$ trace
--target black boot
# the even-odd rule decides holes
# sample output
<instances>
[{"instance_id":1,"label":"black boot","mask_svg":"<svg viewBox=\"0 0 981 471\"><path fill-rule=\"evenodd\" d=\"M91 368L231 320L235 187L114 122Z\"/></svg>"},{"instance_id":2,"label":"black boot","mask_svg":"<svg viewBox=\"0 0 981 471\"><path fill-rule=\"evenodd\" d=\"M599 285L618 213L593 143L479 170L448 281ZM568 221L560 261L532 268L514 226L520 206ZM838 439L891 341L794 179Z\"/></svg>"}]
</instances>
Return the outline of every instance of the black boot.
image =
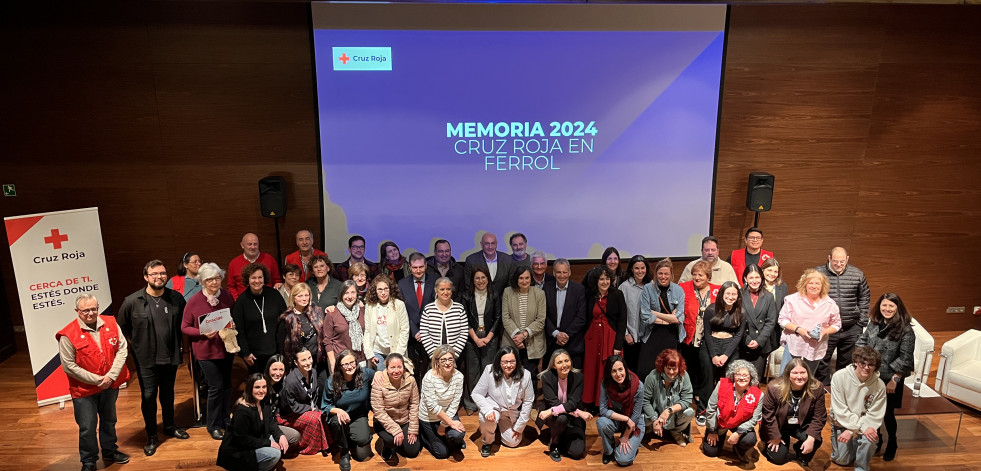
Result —
<instances>
[{"instance_id":1,"label":"black boot","mask_svg":"<svg viewBox=\"0 0 981 471\"><path fill-rule=\"evenodd\" d=\"M898 446L896 441L894 437L889 437L883 457L883 461L891 461L895 458Z\"/></svg>"}]
</instances>

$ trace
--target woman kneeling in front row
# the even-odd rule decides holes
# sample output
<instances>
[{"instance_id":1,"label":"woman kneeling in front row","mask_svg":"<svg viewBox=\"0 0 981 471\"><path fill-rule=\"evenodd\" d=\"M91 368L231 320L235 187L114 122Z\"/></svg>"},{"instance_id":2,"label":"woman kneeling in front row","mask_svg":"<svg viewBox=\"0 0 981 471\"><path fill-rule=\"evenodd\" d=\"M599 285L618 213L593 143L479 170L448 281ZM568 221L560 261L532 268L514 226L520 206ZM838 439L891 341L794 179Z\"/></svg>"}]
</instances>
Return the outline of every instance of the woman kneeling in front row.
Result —
<instances>
[{"instance_id":1,"label":"woman kneeling in front row","mask_svg":"<svg viewBox=\"0 0 981 471\"><path fill-rule=\"evenodd\" d=\"M806 362L800 358L794 358L789 361L780 377L768 385L767 392L763 400L762 423L759 430L761 439L765 444L764 454L771 463L782 465L791 460L791 437L796 441L792 446L794 458L800 465L807 467L822 442L821 434L827 420L827 412L825 402L825 391L821 382L813 377Z\"/></svg>"},{"instance_id":2,"label":"woman kneeling in front row","mask_svg":"<svg viewBox=\"0 0 981 471\"><path fill-rule=\"evenodd\" d=\"M676 349L666 349L659 354L654 363L655 369L647 377L644 384L644 406L645 426L648 421L654 434L659 437L663 437L667 431L679 446L684 447L690 442L690 429L695 413L691 405L693 400L693 388L687 372L687 366L684 359Z\"/></svg>"},{"instance_id":3,"label":"woman kneeling in front row","mask_svg":"<svg viewBox=\"0 0 981 471\"><path fill-rule=\"evenodd\" d=\"M585 439L586 421L591 420L593 415L582 409L583 373L572 366L571 356L566 350L559 348L553 352L545 371L539 375L542 383L543 399L539 408L538 425L541 430L548 426L550 436L549 449L550 459L560 463L562 454L578 461L586 456Z\"/></svg>"},{"instance_id":4,"label":"woman kneeling in front row","mask_svg":"<svg viewBox=\"0 0 981 471\"><path fill-rule=\"evenodd\" d=\"M528 421L535 397L532 374L517 363L518 357L516 348L506 345L499 350L493 363L486 367L472 393L472 398L479 409L479 425L483 440L480 456L485 457L490 455L497 431L500 430L502 445L509 447L516 447L521 443L523 431Z\"/></svg>"},{"instance_id":5,"label":"woman kneeling in front row","mask_svg":"<svg viewBox=\"0 0 981 471\"><path fill-rule=\"evenodd\" d=\"M758 441L754 428L761 416L763 392L758 388L759 380L758 373L752 364L744 360L733 360L729 366L725 377L721 378L710 398L706 412L706 433L702 448L704 454L710 457L719 456L724 440L731 445L738 459L742 461L749 461L747 455ZM731 431L732 433L727 440L726 435Z\"/></svg>"},{"instance_id":6,"label":"woman kneeling in front row","mask_svg":"<svg viewBox=\"0 0 981 471\"><path fill-rule=\"evenodd\" d=\"M332 375L328 378L321 404L321 410L327 413L327 423L331 431L332 436L340 451L339 467L341 471L350 471L352 454L357 461L364 461L372 456L370 445L372 436L371 429L368 422L368 413L370 409L370 392L375 369L361 366L352 350L343 350L336 357Z\"/></svg>"},{"instance_id":7,"label":"woman kneeling in front row","mask_svg":"<svg viewBox=\"0 0 981 471\"><path fill-rule=\"evenodd\" d=\"M247 378L243 395L239 401L232 417L228 432L224 436L218 452L217 464L225 469L238 471L245 470L267 471L274 468L289 447L287 439L276 424L273 413L269 405L261 405L267 394L266 380L261 373L254 373Z\"/></svg>"},{"instance_id":8,"label":"woman kneeling in front row","mask_svg":"<svg viewBox=\"0 0 981 471\"><path fill-rule=\"evenodd\" d=\"M645 428L642 412L644 395L644 386L637 375L627 369L621 355L612 355L607 358L604 368L604 377L600 392L599 416L596 422L597 429L602 441L603 449L603 465L615 460L621 466L628 466L632 464L637 453ZM616 432L622 433L618 439L614 436Z\"/></svg>"}]
</instances>

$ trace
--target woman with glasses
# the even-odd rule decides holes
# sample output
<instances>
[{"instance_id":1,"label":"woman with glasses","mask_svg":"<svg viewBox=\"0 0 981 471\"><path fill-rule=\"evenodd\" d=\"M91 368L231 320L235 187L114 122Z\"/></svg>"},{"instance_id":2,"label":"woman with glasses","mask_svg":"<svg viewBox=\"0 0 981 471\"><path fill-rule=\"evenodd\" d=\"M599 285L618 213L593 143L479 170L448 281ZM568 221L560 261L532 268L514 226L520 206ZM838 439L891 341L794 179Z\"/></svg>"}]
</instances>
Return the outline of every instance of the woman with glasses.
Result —
<instances>
[{"instance_id":1,"label":"woman with glasses","mask_svg":"<svg viewBox=\"0 0 981 471\"><path fill-rule=\"evenodd\" d=\"M496 435L500 431L502 445L513 448L521 444L523 431L529 419L535 396L532 374L518 364L517 352L512 346L504 346L497 354L493 363L487 366L472 393L472 398L479 408L479 425L483 440L481 456L486 458L490 455Z\"/></svg>"},{"instance_id":2,"label":"woman with glasses","mask_svg":"<svg viewBox=\"0 0 981 471\"><path fill-rule=\"evenodd\" d=\"M455 452L466 448L465 437L466 429L459 418L458 411L463 389L463 375L456 368L456 358L452 345L440 345L433 353L431 368L424 376L420 390L419 427L423 445L436 459L445 459Z\"/></svg>"},{"instance_id":3,"label":"woman with glasses","mask_svg":"<svg viewBox=\"0 0 981 471\"><path fill-rule=\"evenodd\" d=\"M707 421L702 450L705 455L711 457L718 457L725 443L730 444L739 461L750 462L748 455L757 442L755 427L761 417L763 393L759 387L759 377L754 365L744 360L735 360L729 365L725 376L721 379L710 397L706 414Z\"/></svg>"},{"instance_id":4,"label":"woman with glasses","mask_svg":"<svg viewBox=\"0 0 981 471\"><path fill-rule=\"evenodd\" d=\"M232 391L231 376L233 356L226 351L224 343L218 334L220 329L201 334L200 323L202 316L223 309L232 309L235 302L230 293L220 289L224 273L215 263L209 263L201 266L198 273L205 288L192 296L184 310L181 331L191 339L192 351L208 386L207 403L207 430L213 439L220 440L225 436L221 429L226 429L230 419ZM229 322L230 328L235 328L234 322Z\"/></svg>"},{"instance_id":5,"label":"woman with glasses","mask_svg":"<svg viewBox=\"0 0 981 471\"><path fill-rule=\"evenodd\" d=\"M366 296L365 319L365 333L362 347L369 366L380 370L384 369L385 359L391 352L406 356L409 333L409 321L405 305L401 298L397 285L387 275L381 274L374 278Z\"/></svg>"},{"instance_id":6,"label":"woman with glasses","mask_svg":"<svg viewBox=\"0 0 981 471\"><path fill-rule=\"evenodd\" d=\"M186 252L178 265L177 276L169 279L164 286L179 292L184 296L185 300L190 300L192 296L201 290L202 286L198 279L198 271L202 265L202 261L199 255L195 252Z\"/></svg>"},{"instance_id":7,"label":"woman with glasses","mask_svg":"<svg viewBox=\"0 0 981 471\"><path fill-rule=\"evenodd\" d=\"M370 447L372 435L368 420L368 413L371 409L370 398L371 386L375 369L360 366L354 352L350 350L345 350L337 354L332 376L328 379L321 403L321 409L327 413L327 422L333 438L340 452L339 467L341 471L350 471L352 455L359 462L367 460L372 454Z\"/></svg>"}]
</instances>

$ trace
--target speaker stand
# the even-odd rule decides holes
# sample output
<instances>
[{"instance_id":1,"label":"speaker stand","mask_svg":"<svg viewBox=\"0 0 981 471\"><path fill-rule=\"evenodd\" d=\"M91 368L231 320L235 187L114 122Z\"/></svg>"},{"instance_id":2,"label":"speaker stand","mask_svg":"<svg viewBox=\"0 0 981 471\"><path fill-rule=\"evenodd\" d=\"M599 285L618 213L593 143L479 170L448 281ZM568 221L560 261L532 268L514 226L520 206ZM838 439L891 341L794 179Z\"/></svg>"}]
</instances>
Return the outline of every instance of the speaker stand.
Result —
<instances>
[{"instance_id":1,"label":"speaker stand","mask_svg":"<svg viewBox=\"0 0 981 471\"><path fill-rule=\"evenodd\" d=\"M754 219L754 223L752 227L760 228L759 227L759 222L760 212L758 211L754 211L755 214Z\"/></svg>"},{"instance_id":2,"label":"speaker stand","mask_svg":"<svg viewBox=\"0 0 981 471\"><path fill-rule=\"evenodd\" d=\"M278 222L280 217L274 217L275 232L277 255L277 263L282 263L283 259L281 251L281 247L280 230Z\"/></svg>"}]
</instances>

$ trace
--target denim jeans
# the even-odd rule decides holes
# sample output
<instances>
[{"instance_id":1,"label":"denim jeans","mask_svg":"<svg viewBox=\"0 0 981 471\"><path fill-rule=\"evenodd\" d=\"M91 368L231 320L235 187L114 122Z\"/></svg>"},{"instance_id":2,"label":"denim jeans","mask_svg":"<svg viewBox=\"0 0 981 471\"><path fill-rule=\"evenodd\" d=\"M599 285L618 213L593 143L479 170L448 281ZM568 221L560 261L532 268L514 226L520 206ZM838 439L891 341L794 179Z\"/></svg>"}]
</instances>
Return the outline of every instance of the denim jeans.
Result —
<instances>
[{"instance_id":1,"label":"denim jeans","mask_svg":"<svg viewBox=\"0 0 981 471\"><path fill-rule=\"evenodd\" d=\"M869 464L874 454L877 441L870 441L862 434L853 435L852 439L845 443L838 442L838 436L846 430L833 424L831 437L832 447L831 461L841 466L851 466L854 461L855 471L867 471L869 468Z\"/></svg>"},{"instance_id":2,"label":"denim jeans","mask_svg":"<svg viewBox=\"0 0 981 471\"><path fill-rule=\"evenodd\" d=\"M279 449L267 446L255 450L258 471L269 471L273 469L280 460L282 453ZM270 435L269 439L271 442L272 438Z\"/></svg>"},{"instance_id":3,"label":"denim jeans","mask_svg":"<svg viewBox=\"0 0 981 471\"><path fill-rule=\"evenodd\" d=\"M640 447L640 443L644 434L644 425L642 420L636 425L639 432L629 437L628 441L629 445L629 449L625 452L621 451L619 447L619 441L615 434L626 429L626 423L617 421L604 417L600 417L596 419L596 426L602 441L604 455L612 455L615 461L621 466L628 466L632 464Z\"/></svg>"},{"instance_id":4,"label":"denim jeans","mask_svg":"<svg viewBox=\"0 0 981 471\"><path fill-rule=\"evenodd\" d=\"M81 463L95 463L99 460L100 443L103 456L110 456L118 450L115 426L117 421L116 412L116 402L118 395L118 389L107 389L97 394L72 400L75 420L79 428L79 450Z\"/></svg>"}]
</instances>

